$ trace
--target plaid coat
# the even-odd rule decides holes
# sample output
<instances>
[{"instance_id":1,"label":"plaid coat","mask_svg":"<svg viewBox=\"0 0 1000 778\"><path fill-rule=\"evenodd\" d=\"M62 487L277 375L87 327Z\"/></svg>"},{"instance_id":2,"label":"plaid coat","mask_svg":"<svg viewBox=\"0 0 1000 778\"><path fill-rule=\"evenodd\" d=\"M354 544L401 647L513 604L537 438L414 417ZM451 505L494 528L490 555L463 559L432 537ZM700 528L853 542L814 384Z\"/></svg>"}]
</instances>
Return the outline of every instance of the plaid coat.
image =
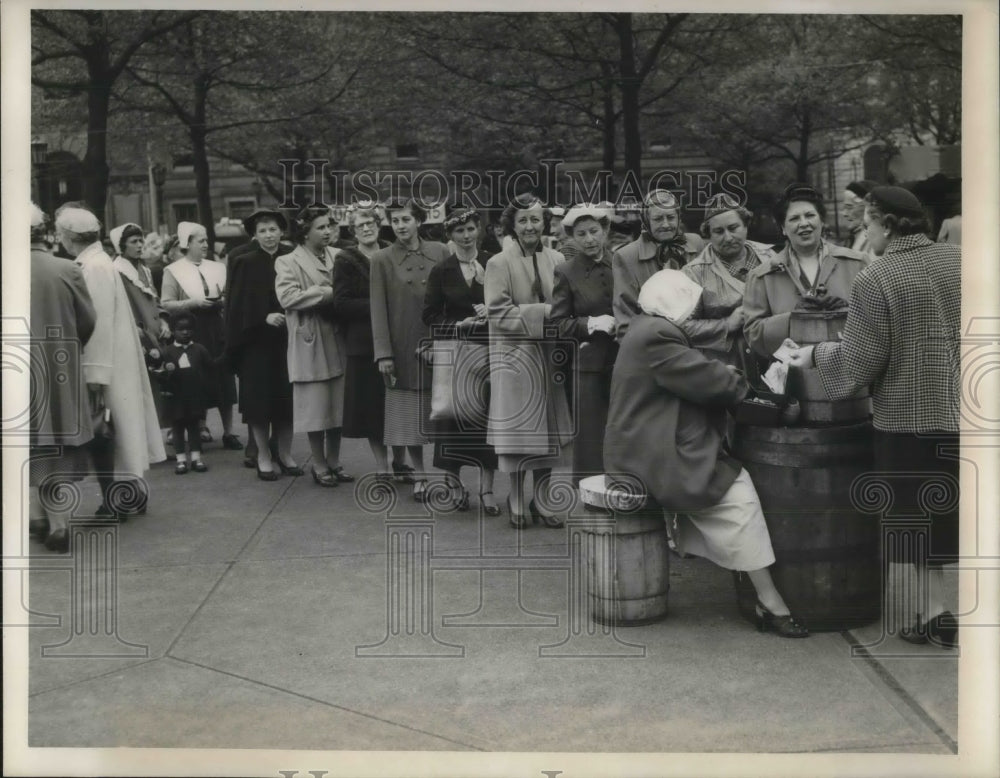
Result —
<instances>
[{"instance_id":1,"label":"plaid coat","mask_svg":"<svg viewBox=\"0 0 1000 778\"><path fill-rule=\"evenodd\" d=\"M912 235L891 240L882 257L877 259L856 278L851 295L849 312L841 343L817 344L814 355L825 389L832 399L845 398L864 385L872 385L874 428L888 432L956 432L959 428L960 351L959 346L961 301L960 278L961 248L953 245L932 242L922 235Z\"/></svg>"}]
</instances>

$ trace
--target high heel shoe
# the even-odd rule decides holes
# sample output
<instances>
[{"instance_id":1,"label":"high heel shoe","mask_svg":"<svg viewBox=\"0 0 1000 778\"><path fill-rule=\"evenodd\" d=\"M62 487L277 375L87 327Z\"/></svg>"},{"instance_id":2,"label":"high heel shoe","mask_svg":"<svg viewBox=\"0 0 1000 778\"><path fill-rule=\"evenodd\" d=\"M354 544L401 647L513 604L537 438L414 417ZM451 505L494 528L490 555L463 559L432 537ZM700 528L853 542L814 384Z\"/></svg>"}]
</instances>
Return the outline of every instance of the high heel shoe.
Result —
<instances>
[{"instance_id":1,"label":"high heel shoe","mask_svg":"<svg viewBox=\"0 0 1000 778\"><path fill-rule=\"evenodd\" d=\"M304 469L300 466L296 465L287 466L278 459L277 463L282 474L296 477L304 475L305 473Z\"/></svg>"},{"instance_id":2,"label":"high heel shoe","mask_svg":"<svg viewBox=\"0 0 1000 778\"><path fill-rule=\"evenodd\" d=\"M778 636L788 638L804 638L810 636L807 628L796 620L792 614L777 616L769 610L758 600L755 606L756 625L759 632L774 631Z\"/></svg>"},{"instance_id":3,"label":"high heel shoe","mask_svg":"<svg viewBox=\"0 0 1000 778\"><path fill-rule=\"evenodd\" d=\"M456 497L453 487L452 498L452 505L454 510L464 512L469 511L471 506L470 501L470 494L468 490L463 487L458 487L459 491Z\"/></svg>"},{"instance_id":4,"label":"high heel shoe","mask_svg":"<svg viewBox=\"0 0 1000 778\"><path fill-rule=\"evenodd\" d=\"M535 501L533 498L529 503L529 512L533 523L538 524L540 520L546 528L561 528L565 526L563 521L554 515L546 515L541 513L538 509Z\"/></svg>"},{"instance_id":5,"label":"high heel shoe","mask_svg":"<svg viewBox=\"0 0 1000 778\"><path fill-rule=\"evenodd\" d=\"M278 474L272 470L270 471L264 471L260 469L259 465L256 466L257 475L258 479L269 482L278 480Z\"/></svg>"},{"instance_id":6,"label":"high heel shoe","mask_svg":"<svg viewBox=\"0 0 1000 778\"><path fill-rule=\"evenodd\" d=\"M316 484L328 488L337 487L341 484L332 471L328 471L322 474L318 473L314 465L311 470L313 479Z\"/></svg>"},{"instance_id":7,"label":"high heel shoe","mask_svg":"<svg viewBox=\"0 0 1000 778\"><path fill-rule=\"evenodd\" d=\"M516 514L513 510L511 504L510 497L508 496L506 501L509 518L509 523L514 527L518 529L526 529L529 525L528 517L521 514Z\"/></svg>"},{"instance_id":8,"label":"high heel shoe","mask_svg":"<svg viewBox=\"0 0 1000 778\"><path fill-rule=\"evenodd\" d=\"M952 648L957 646L957 641L958 623L957 618L951 613L946 611L934 617L927 623L928 636L934 642L943 647Z\"/></svg>"},{"instance_id":9,"label":"high heel shoe","mask_svg":"<svg viewBox=\"0 0 1000 778\"><path fill-rule=\"evenodd\" d=\"M483 500L484 495L492 495L493 491L479 492L480 502L484 512L487 516L495 517L501 515L502 511L497 505L489 506L484 503Z\"/></svg>"}]
</instances>

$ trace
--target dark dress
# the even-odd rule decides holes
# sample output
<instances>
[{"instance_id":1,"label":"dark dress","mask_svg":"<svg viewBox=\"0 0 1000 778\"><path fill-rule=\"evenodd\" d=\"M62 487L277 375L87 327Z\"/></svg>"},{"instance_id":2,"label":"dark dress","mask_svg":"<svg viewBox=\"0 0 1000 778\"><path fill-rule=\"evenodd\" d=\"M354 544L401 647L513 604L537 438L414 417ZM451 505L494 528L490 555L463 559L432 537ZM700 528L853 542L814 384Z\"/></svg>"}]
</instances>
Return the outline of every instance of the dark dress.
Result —
<instances>
[{"instance_id":1,"label":"dark dress","mask_svg":"<svg viewBox=\"0 0 1000 778\"><path fill-rule=\"evenodd\" d=\"M275 255L268 254L255 241L250 248L232 254L228 268L225 318L227 357L240 380L239 406L244 422L250 424L267 424L271 422L290 422L292 418L292 390L287 368L287 331L285 327L273 327L265 322L270 313L283 313L275 292L274 258L290 251L280 244Z\"/></svg>"},{"instance_id":2,"label":"dark dress","mask_svg":"<svg viewBox=\"0 0 1000 778\"><path fill-rule=\"evenodd\" d=\"M613 281L610 251L606 251L599 263L578 254L555 268L555 279L550 320L557 326L560 337L577 342L574 361L577 379L577 390L571 404L576 430L573 457L573 471L575 479L604 472L604 435L610 399L611 378L619 347L613 336L600 332L588 334L587 318L591 316L612 315Z\"/></svg>"},{"instance_id":3,"label":"dark dress","mask_svg":"<svg viewBox=\"0 0 1000 778\"><path fill-rule=\"evenodd\" d=\"M384 420L385 386L374 359L370 309L370 261L355 247L341 249L334 263L333 276L333 296L334 314L344 329L347 359L345 372L344 405L342 436L349 438L368 438L381 442L384 437Z\"/></svg>"},{"instance_id":4,"label":"dark dress","mask_svg":"<svg viewBox=\"0 0 1000 778\"><path fill-rule=\"evenodd\" d=\"M422 320L431 330L434 340L449 340L462 339L485 344L489 344L489 324L485 320L466 334L459 334L456 323L475 314L474 304L484 304L484 286L475 279L470 283L465 280L458 257L453 254L432 268L427 282ZM486 469L497 469L497 458L494 448L486 442L486 426L470 429L470 425L464 422L461 430L455 420L433 422L434 454L433 464L436 468L454 470L465 465L477 464ZM484 267L490 255L482 250L476 260Z\"/></svg>"},{"instance_id":5,"label":"dark dress","mask_svg":"<svg viewBox=\"0 0 1000 778\"><path fill-rule=\"evenodd\" d=\"M207 410L215 401L216 363L205 347L198 343L192 342L186 348L175 344L166 345L162 351L165 365L171 363L175 365L175 370L162 374L162 384L166 392L164 399L164 418L172 423L185 422L202 418ZM188 366L181 366L182 357L186 354Z\"/></svg>"}]
</instances>

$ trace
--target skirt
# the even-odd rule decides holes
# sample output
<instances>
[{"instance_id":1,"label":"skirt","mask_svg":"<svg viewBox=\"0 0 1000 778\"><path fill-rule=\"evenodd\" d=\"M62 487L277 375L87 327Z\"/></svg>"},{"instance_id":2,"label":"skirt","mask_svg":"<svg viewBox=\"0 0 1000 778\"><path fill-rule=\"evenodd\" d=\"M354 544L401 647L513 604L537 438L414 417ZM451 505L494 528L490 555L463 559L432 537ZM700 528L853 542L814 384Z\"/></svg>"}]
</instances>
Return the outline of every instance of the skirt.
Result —
<instances>
[{"instance_id":1,"label":"skirt","mask_svg":"<svg viewBox=\"0 0 1000 778\"><path fill-rule=\"evenodd\" d=\"M293 416L294 432L318 432L342 427L343 418L344 390L344 376L319 381L299 382L293 383Z\"/></svg>"},{"instance_id":2,"label":"skirt","mask_svg":"<svg viewBox=\"0 0 1000 778\"><path fill-rule=\"evenodd\" d=\"M877 471L884 474L893 496L891 511L884 519L888 529L893 516L914 516L927 518L901 519L899 531L911 537L900 537L889 561L904 563L925 562L930 568L957 562L959 549L959 434L943 433L925 437L910 433L892 433L874 430L874 464ZM946 453L938 454L941 447Z\"/></svg>"},{"instance_id":3,"label":"skirt","mask_svg":"<svg viewBox=\"0 0 1000 778\"><path fill-rule=\"evenodd\" d=\"M292 420L293 402L293 390L288 376L287 359L287 335L284 328L267 327L257 341L246 346L241 353L238 366L239 388L239 407L244 422L248 424L267 424L273 422L287 422Z\"/></svg>"},{"instance_id":4,"label":"skirt","mask_svg":"<svg viewBox=\"0 0 1000 778\"><path fill-rule=\"evenodd\" d=\"M675 514L674 539L679 551L705 558L726 569L738 571L754 571L773 565L775 558L767 527L758 496L746 469L741 469L738 477L716 505L698 511Z\"/></svg>"},{"instance_id":5,"label":"skirt","mask_svg":"<svg viewBox=\"0 0 1000 778\"><path fill-rule=\"evenodd\" d=\"M603 443L610 399L611 372L580 372L578 374L578 395L575 419L576 431L573 452L573 476L576 481L584 477L604 473L603 456Z\"/></svg>"},{"instance_id":6,"label":"skirt","mask_svg":"<svg viewBox=\"0 0 1000 778\"><path fill-rule=\"evenodd\" d=\"M343 436L347 438L360 438L373 439L381 442L384 438L385 422L385 384L371 355L355 355L347 357L345 375Z\"/></svg>"},{"instance_id":7,"label":"skirt","mask_svg":"<svg viewBox=\"0 0 1000 778\"><path fill-rule=\"evenodd\" d=\"M427 391L385 388L384 444L392 446L421 446L428 443L428 438L431 394Z\"/></svg>"}]
</instances>

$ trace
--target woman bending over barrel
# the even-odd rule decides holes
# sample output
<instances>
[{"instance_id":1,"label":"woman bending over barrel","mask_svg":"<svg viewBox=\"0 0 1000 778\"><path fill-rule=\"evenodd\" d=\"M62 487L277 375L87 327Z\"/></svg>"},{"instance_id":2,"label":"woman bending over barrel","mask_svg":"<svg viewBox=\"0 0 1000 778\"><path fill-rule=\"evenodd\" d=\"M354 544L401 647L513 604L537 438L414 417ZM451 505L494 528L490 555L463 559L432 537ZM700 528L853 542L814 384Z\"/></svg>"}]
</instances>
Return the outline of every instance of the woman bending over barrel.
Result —
<instances>
[{"instance_id":1,"label":"woman bending over barrel","mask_svg":"<svg viewBox=\"0 0 1000 778\"><path fill-rule=\"evenodd\" d=\"M776 561L760 504L749 475L725 448L726 410L740 402L749 391L745 380L734 370L694 349L681 327L694 310L701 296L701 287L677 270L662 270L653 275L642 287L637 301L643 313L634 317L623 339L613 373L604 449L605 469L609 474L640 478L649 500L678 515L678 530L675 539L679 551L704 557L727 569L746 571L758 594L755 608L758 630L772 630L784 638L808 637L808 630L790 613L767 568Z\"/></svg>"}]
</instances>

